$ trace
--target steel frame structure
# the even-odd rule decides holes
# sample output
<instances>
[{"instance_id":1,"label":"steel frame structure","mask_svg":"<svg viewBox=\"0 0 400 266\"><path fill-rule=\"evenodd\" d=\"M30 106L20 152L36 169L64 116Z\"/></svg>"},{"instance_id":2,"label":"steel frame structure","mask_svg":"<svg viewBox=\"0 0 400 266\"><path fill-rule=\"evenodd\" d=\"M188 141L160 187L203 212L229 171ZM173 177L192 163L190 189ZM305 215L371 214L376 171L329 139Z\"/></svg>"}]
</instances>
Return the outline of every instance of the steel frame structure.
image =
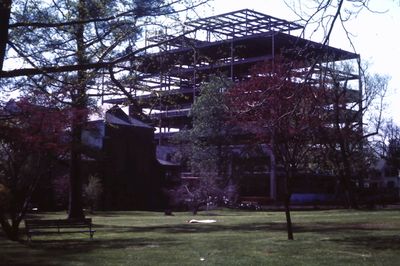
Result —
<instances>
[{"instance_id":1,"label":"steel frame structure","mask_svg":"<svg viewBox=\"0 0 400 266\"><path fill-rule=\"evenodd\" d=\"M163 143L163 137L169 138L171 129L181 129L190 126L191 122L187 115L191 106L199 92L200 84L213 74L220 74L228 77L233 81L239 81L248 77L250 69L255 65L281 56L295 60L304 62L304 68L310 68L310 74L308 79L314 80L316 84L320 82L321 76L327 73L334 73L339 81L353 81L358 82L358 90L349 91L350 98L357 99L362 96L360 77L359 72L341 71L336 70L331 66L338 62L347 61L356 61L355 65L359 65L360 55L308 40L301 37L303 26L286 20L280 19L251 10L245 9L237 11L191 21L186 24L188 34L176 36L164 34L157 34L153 36L148 36L146 42L160 43L156 51L142 55L139 64L134 68L140 78L139 86L131 89L136 92L145 88L144 92L135 94L133 106L140 109L152 109L150 116L154 126L159 128L157 135L159 143ZM105 103L120 104L126 102L125 99L107 99ZM296 35L291 33L301 31Z\"/></svg>"}]
</instances>

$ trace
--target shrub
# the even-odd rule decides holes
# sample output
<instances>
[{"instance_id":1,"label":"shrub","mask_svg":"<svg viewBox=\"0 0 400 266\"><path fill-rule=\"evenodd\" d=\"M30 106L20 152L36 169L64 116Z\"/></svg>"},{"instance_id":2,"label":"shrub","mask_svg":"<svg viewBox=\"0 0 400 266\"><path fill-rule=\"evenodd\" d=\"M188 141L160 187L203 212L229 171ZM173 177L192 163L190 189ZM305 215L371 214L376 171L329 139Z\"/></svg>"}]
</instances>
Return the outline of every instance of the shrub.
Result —
<instances>
[{"instance_id":1,"label":"shrub","mask_svg":"<svg viewBox=\"0 0 400 266\"><path fill-rule=\"evenodd\" d=\"M84 194L86 201L87 204L91 213L96 209L100 200L101 195L103 191L103 187L100 178L94 175L90 175L88 179L88 183L84 186Z\"/></svg>"}]
</instances>

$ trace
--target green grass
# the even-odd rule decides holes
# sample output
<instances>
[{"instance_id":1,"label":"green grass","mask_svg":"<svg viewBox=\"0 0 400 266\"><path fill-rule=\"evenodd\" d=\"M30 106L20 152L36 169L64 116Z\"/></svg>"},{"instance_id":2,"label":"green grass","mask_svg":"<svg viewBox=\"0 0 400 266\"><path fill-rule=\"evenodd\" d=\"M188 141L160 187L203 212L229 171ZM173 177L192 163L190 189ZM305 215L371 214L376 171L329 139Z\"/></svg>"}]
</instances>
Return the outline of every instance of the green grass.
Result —
<instances>
[{"instance_id":1,"label":"green grass","mask_svg":"<svg viewBox=\"0 0 400 266\"><path fill-rule=\"evenodd\" d=\"M93 241L85 234L70 234L34 237L32 242L15 243L7 240L0 234L0 265L214 265L400 265L400 210L357 211L341 210L292 212L295 229L295 241L288 241L285 229L285 215L280 212L255 212L223 210L197 214L196 219L217 219L217 224L187 224L187 220L194 219L189 213L175 213L175 216L165 216L161 213L149 212L102 212L92 215L96 231ZM45 213L41 216L48 218L65 218L65 213Z\"/></svg>"}]
</instances>

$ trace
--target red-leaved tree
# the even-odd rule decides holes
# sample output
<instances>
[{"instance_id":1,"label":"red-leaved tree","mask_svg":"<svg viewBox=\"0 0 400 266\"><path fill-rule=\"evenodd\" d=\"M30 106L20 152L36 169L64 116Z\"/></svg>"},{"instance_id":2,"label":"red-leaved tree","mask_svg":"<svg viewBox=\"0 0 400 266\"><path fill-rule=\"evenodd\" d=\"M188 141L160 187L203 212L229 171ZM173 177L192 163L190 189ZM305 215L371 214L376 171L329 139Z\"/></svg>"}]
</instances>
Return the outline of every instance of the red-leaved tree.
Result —
<instances>
[{"instance_id":1,"label":"red-leaved tree","mask_svg":"<svg viewBox=\"0 0 400 266\"><path fill-rule=\"evenodd\" d=\"M70 110L62 110L53 106L45 105L42 101L41 103L29 101L30 99L25 98L18 101L10 101L1 108L0 113L0 195L1 199L0 208L0 223L7 237L12 240L18 240L19 226L29 207L32 195L40 179L51 171L52 164L57 158L65 153L68 147L68 138L66 134L66 129L68 125Z\"/></svg>"},{"instance_id":2,"label":"red-leaved tree","mask_svg":"<svg viewBox=\"0 0 400 266\"><path fill-rule=\"evenodd\" d=\"M320 123L320 109L316 103L318 98L317 91L310 85L303 81L309 70L300 63L290 62L281 59L276 59L264 63L253 68L249 79L239 83L230 90L227 97L232 114L233 121L242 128L243 132L248 136L249 141L267 145L276 159L277 165L281 166L284 180L284 201L287 226L288 239L293 239L293 233L290 213L291 183L299 169L303 169L309 161L309 157L314 145L315 130Z\"/></svg>"}]
</instances>

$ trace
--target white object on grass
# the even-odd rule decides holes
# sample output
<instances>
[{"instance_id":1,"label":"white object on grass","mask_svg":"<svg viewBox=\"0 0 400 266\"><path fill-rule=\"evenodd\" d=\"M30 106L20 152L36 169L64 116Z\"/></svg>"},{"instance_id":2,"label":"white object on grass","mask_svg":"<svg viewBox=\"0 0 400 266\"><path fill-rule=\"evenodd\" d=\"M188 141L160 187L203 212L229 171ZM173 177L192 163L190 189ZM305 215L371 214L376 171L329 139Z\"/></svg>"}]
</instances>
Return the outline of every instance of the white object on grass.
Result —
<instances>
[{"instance_id":1,"label":"white object on grass","mask_svg":"<svg viewBox=\"0 0 400 266\"><path fill-rule=\"evenodd\" d=\"M189 220L188 223L214 223L217 221L215 220L210 219L206 220L199 220L191 219L193 220Z\"/></svg>"}]
</instances>

